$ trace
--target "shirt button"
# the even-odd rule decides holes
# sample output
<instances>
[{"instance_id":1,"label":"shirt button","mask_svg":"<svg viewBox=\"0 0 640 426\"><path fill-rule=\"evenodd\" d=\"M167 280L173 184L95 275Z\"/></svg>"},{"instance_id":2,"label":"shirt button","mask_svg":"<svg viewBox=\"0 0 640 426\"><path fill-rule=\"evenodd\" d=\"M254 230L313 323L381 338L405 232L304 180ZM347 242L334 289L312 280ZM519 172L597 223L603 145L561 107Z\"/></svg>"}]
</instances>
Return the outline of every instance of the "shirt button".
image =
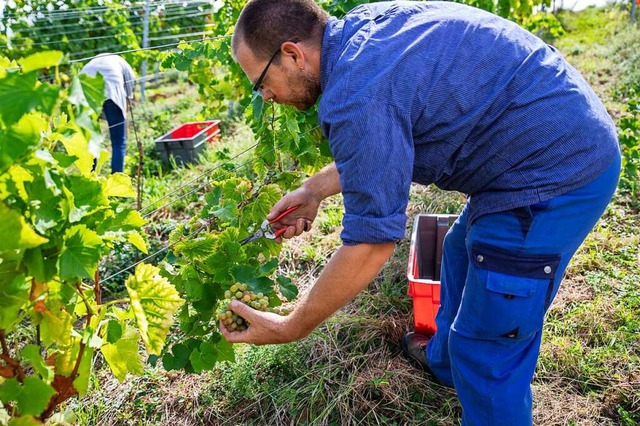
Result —
<instances>
[{"instance_id":1,"label":"shirt button","mask_svg":"<svg viewBox=\"0 0 640 426\"><path fill-rule=\"evenodd\" d=\"M481 255L477 255L476 260L478 261L476 262L482 263L484 261L484 257Z\"/></svg>"},{"instance_id":2,"label":"shirt button","mask_svg":"<svg viewBox=\"0 0 640 426\"><path fill-rule=\"evenodd\" d=\"M544 269L543 269L546 274L552 273L551 272L552 270L550 266L545 266Z\"/></svg>"}]
</instances>

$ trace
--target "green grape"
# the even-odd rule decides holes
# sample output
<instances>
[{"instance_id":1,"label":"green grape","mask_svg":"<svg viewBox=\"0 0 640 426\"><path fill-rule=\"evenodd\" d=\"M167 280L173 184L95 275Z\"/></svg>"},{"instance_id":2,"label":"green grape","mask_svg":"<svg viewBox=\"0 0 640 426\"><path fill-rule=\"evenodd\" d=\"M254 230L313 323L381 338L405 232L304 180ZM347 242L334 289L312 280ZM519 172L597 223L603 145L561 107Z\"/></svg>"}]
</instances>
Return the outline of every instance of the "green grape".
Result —
<instances>
[{"instance_id":1,"label":"green grape","mask_svg":"<svg viewBox=\"0 0 640 426\"><path fill-rule=\"evenodd\" d=\"M225 297L225 299L231 299L231 293L232 295L231 291L227 290L224 295Z\"/></svg>"},{"instance_id":2,"label":"green grape","mask_svg":"<svg viewBox=\"0 0 640 426\"><path fill-rule=\"evenodd\" d=\"M235 293L235 297L238 299L241 299L243 297L243 293L239 291Z\"/></svg>"},{"instance_id":3,"label":"green grape","mask_svg":"<svg viewBox=\"0 0 640 426\"><path fill-rule=\"evenodd\" d=\"M230 292L233 293L237 292L238 290L238 285L234 284L230 287Z\"/></svg>"}]
</instances>

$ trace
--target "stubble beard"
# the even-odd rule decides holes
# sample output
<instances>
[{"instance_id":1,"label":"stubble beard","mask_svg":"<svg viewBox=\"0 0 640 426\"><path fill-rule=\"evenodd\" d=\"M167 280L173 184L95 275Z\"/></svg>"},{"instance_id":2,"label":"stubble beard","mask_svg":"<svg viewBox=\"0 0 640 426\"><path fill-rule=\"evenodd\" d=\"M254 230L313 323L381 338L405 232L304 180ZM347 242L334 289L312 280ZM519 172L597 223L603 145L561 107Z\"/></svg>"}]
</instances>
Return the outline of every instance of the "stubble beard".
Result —
<instances>
[{"instance_id":1,"label":"stubble beard","mask_svg":"<svg viewBox=\"0 0 640 426\"><path fill-rule=\"evenodd\" d=\"M291 75L290 79L292 91L290 98L285 102L301 111L307 111L315 105L320 94L320 83L319 78L305 73L298 73L300 74Z\"/></svg>"}]
</instances>

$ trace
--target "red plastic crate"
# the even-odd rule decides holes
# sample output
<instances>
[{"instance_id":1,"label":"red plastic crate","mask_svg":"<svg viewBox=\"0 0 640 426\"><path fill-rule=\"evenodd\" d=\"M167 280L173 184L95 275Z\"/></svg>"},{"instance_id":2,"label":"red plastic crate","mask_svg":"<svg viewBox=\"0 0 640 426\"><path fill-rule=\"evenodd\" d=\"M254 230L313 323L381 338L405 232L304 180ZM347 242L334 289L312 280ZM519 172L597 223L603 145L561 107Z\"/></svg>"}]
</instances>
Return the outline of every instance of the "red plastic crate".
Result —
<instances>
[{"instance_id":1,"label":"red plastic crate","mask_svg":"<svg viewBox=\"0 0 640 426\"><path fill-rule=\"evenodd\" d=\"M215 139L219 138L220 131L219 126L220 120L209 120L211 121L195 122L186 123L170 131L171 139L196 139L200 136L204 136L207 142L212 143Z\"/></svg>"},{"instance_id":2,"label":"red plastic crate","mask_svg":"<svg viewBox=\"0 0 640 426\"><path fill-rule=\"evenodd\" d=\"M409 282L408 293L413 300L415 331L422 334L431 335L436 331L435 317L440 304L440 268L442 260L442 247L445 234L456 219L458 215L418 215L415 219L411 237L407 276Z\"/></svg>"}]
</instances>

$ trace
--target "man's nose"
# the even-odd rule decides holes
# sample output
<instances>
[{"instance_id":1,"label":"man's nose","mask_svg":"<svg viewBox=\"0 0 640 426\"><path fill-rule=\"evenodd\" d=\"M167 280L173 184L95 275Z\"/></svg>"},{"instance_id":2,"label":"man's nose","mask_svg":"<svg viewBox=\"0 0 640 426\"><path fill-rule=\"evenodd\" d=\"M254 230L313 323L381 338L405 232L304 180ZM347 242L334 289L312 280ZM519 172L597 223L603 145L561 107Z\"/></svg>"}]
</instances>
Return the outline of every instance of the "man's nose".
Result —
<instances>
[{"instance_id":1,"label":"man's nose","mask_svg":"<svg viewBox=\"0 0 640 426\"><path fill-rule=\"evenodd\" d=\"M266 89L262 89L260 92L260 94L264 102L267 102L273 99L274 98L273 94L270 90Z\"/></svg>"}]
</instances>

